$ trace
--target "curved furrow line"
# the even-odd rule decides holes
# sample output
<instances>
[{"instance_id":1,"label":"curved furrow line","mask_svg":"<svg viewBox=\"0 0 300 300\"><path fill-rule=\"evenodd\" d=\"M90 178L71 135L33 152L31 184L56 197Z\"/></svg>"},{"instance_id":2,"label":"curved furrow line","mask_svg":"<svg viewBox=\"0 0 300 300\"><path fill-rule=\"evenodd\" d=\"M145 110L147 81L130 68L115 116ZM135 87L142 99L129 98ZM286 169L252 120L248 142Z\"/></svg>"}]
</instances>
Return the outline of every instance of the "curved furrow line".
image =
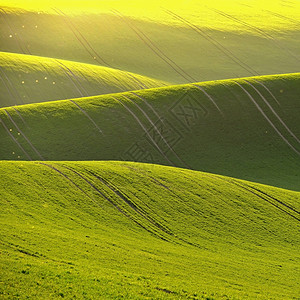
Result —
<instances>
[{"instance_id":1,"label":"curved furrow line","mask_svg":"<svg viewBox=\"0 0 300 300\"><path fill-rule=\"evenodd\" d=\"M166 241L170 241L164 237L160 235L155 231L151 230L145 226L140 222L134 218L133 217L129 212L124 210L111 199L110 199L102 192L90 181L87 178L77 171L76 171L72 168L65 165L61 165L66 169L67 169L72 172L78 176L86 182L100 195L105 199L122 214L131 220L139 226L150 233L155 235L157 237Z\"/></svg>"},{"instance_id":2,"label":"curved furrow line","mask_svg":"<svg viewBox=\"0 0 300 300\"><path fill-rule=\"evenodd\" d=\"M263 10L267 12L268 12L268 13L273 15L284 20L287 20L298 25L300 25L300 22L299 21L288 17L269 10Z\"/></svg>"},{"instance_id":3,"label":"curved furrow line","mask_svg":"<svg viewBox=\"0 0 300 300\"><path fill-rule=\"evenodd\" d=\"M167 156L165 154L160 148L152 137L149 133L148 131L140 120L133 111L129 109L127 105L126 105L120 100L112 96L111 96L114 100L121 104L132 116L140 126L146 134L153 144L154 146L158 151L167 161L169 163L173 166L175 166L173 162L171 162Z\"/></svg>"},{"instance_id":4,"label":"curved furrow line","mask_svg":"<svg viewBox=\"0 0 300 300\"><path fill-rule=\"evenodd\" d=\"M14 106L11 106L12 109L16 112L23 123L27 128L28 126L21 114Z\"/></svg>"},{"instance_id":5,"label":"curved furrow line","mask_svg":"<svg viewBox=\"0 0 300 300\"><path fill-rule=\"evenodd\" d=\"M270 204L299 222L300 222L300 218L298 217L299 213L299 212L294 209L288 205L287 205L281 201L265 193L246 184L238 183L236 180L232 179L227 179L223 177L221 177L217 175L210 174L209 176L213 178L217 178L229 183L233 184L241 189L246 191L252 194ZM294 214L292 213L296 213L296 217ZM271 200L275 200L275 202L273 201ZM287 210L284 209L289 209Z\"/></svg>"},{"instance_id":6,"label":"curved furrow line","mask_svg":"<svg viewBox=\"0 0 300 300\"><path fill-rule=\"evenodd\" d=\"M293 138L300 144L300 140L297 137L290 129L286 124L280 117L273 108L263 95L260 92L260 91L247 80L243 80L246 82L256 91L263 100L264 102L269 108L275 116L280 122Z\"/></svg>"},{"instance_id":7,"label":"curved furrow line","mask_svg":"<svg viewBox=\"0 0 300 300\"><path fill-rule=\"evenodd\" d=\"M248 188L242 185L238 184L234 184L245 190L260 198L264 200L270 204L277 208L286 214L293 218L299 222L300 222L300 218L294 215L290 212L281 207L278 204L274 203L269 199L263 195Z\"/></svg>"},{"instance_id":8,"label":"curved furrow line","mask_svg":"<svg viewBox=\"0 0 300 300\"><path fill-rule=\"evenodd\" d=\"M57 59L54 59L54 60L60 67L67 76L71 81L81 96L81 97L88 96L90 96L89 95L82 85L81 85L80 81L79 81L77 76L73 73L71 69L67 67L67 66ZM85 94L84 96L82 92L81 91L82 89Z\"/></svg>"},{"instance_id":9,"label":"curved furrow line","mask_svg":"<svg viewBox=\"0 0 300 300\"><path fill-rule=\"evenodd\" d=\"M286 53L289 53L289 55L298 61L300 61L300 59L295 54L285 47L281 46L272 35L257 27L235 17L219 10L214 8L209 8L209 9L226 18L230 19L251 29L259 33L269 40L270 41L278 48L279 48Z\"/></svg>"},{"instance_id":10,"label":"curved furrow line","mask_svg":"<svg viewBox=\"0 0 300 300\"><path fill-rule=\"evenodd\" d=\"M154 113L158 120L162 119L161 118L161 117L154 108L146 99L134 92L129 92L132 94L142 100L150 110ZM177 154L173 148L173 151L171 146L170 145L171 149L171 150L180 161L183 165L184 166L188 169L193 169L183 161Z\"/></svg>"},{"instance_id":11,"label":"curved furrow line","mask_svg":"<svg viewBox=\"0 0 300 300\"><path fill-rule=\"evenodd\" d=\"M75 105L76 105L76 107L80 109L80 110L93 124L100 133L104 136L103 132L102 131L95 122L84 109L79 106L74 100L68 100Z\"/></svg>"},{"instance_id":12,"label":"curved furrow line","mask_svg":"<svg viewBox=\"0 0 300 300\"><path fill-rule=\"evenodd\" d=\"M120 71L124 74L129 78L130 78L138 84L141 89L148 89L149 87L135 76L132 74L126 71L119 69L115 68L115 69Z\"/></svg>"},{"instance_id":13,"label":"curved furrow line","mask_svg":"<svg viewBox=\"0 0 300 300\"><path fill-rule=\"evenodd\" d=\"M226 180L217 175L209 173L205 173L205 176L209 177L213 179L213 182L216 182L216 179L223 180L223 181ZM190 177L187 177L187 179L188 181L193 183L201 189L203 189L204 188L203 185L199 184L199 181L194 180ZM243 217L244 218L248 219L251 223L252 221L252 219L243 212L246 212L242 209L238 207L239 208L234 208L239 211ZM228 202L223 200L223 199L222 195L220 198L222 202L228 205ZM211 192L211 190L206 187L205 188L205 189ZM204 200L200 197L200 198L202 201ZM214 192L216 191L214 190L212 191ZM199 197L198 194L197 196Z\"/></svg>"},{"instance_id":14,"label":"curved furrow line","mask_svg":"<svg viewBox=\"0 0 300 300\"><path fill-rule=\"evenodd\" d=\"M15 93L17 97L23 105L24 103L24 102L22 98L15 87L14 86L11 81L2 68L0 68L0 71L4 76L8 83L10 87L10 90L15 92ZM3 81L5 80L3 79L2 79Z\"/></svg>"},{"instance_id":15,"label":"curved furrow line","mask_svg":"<svg viewBox=\"0 0 300 300\"><path fill-rule=\"evenodd\" d=\"M276 198L272 196L265 192L264 192L257 188L253 187L248 184L244 183L244 185L251 189L256 191L274 200L280 204L284 206L295 213L300 216L300 212L291 206Z\"/></svg>"},{"instance_id":16,"label":"curved furrow line","mask_svg":"<svg viewBox=\"0 0 300 300\"><path fill-rule=\"evenodd\" d=\"M9 87L5 81L2 77L1 75L0 78L7 90L13 102L14 100L15 102L15 98L12 93ZM24 102L21 103L24 104Z\"/></svg>"},{"instance_id":17,"label":"curved furrow line","mask_svg":"<svg viewBox=\"0 0 300 300\"><path fill-rule=\"evenodd\" d=\"M28 126L25 121L21 114L20 113L14 106L10 106L18 115L25 126ZM2 77L0 75L0 78L5 86L8 92L12 99L15 99L8 86ZM21 103L24 104L24 102Z\"/></svg>"},{"instance_id":18,"label":"curved furrow line","mask_svg":"<svg viewBox=\"0 0 300 300\"><path fill-rule=\"evenodd\" d=\"M165 9L164 9L166 13L185 24L196 32L202 37L212 44L220 51L235 63L248 72L252 75L259 75L259 73L257 72L251 67L245 63L240 60L233 52L226 48L219 42L207 34L200 28L182 17L169 10Z\"/></svg>"},{"instance_id":19,"label":"curved furrow line","mask_svg":"<svg viewBox=\"0 0 300 300\"><path fill-rule=\"evenodd\" d=\"M251 101L262 115L276 132L283 141L298 155L300 156L300 152L292 145L289 142L282 134L272 122L265 113L262 109L257 103L249 92L241 85L238 82L234 81L247 95Z\"/></svg>"},{"instance_id":20,"label":"curved furrow line","mask_svg":"<svg viewBox=\"0 0 300 300\"><path fill-rule=\"evenodd\" d=\"M93 48L90 44L82 34L76 27L67 15L59 9L57 8L53 8L53 9L56 13L62 17L65 23L71 30L77 39L83 47L84 47L94 60L96 60L99 64L103 65L103 64L109 67L111 67ZM99 58L101 62L98 61L98 57ZM82 40L85 42L84 44L82 41Z\"/></svg>"},{"instance_id":21,"label":"curved furrow line","mask_svg":"<svg viewBox=\"0 0 300 300\"><path fill-rule=\"evenodd\" d=\"M142 209L134 204L124 192L122 192L111 183L90 171L86 171L95 177L105 185L117 195L120 199L124 201L137 213L143 218L145 219L153 225L161 232L161 231L165 234L173 239L169 240L165 239L165 240L170 242L171 241L176 243L176 239L182 242L193 246L199 248L204 248L194 243L190 242L185 239L178 236L172 232L166 227L163 226L155 220L147 215Z\"/></svg>"},{"instance_id":22,"label":"curved furrow line","mask_svg":"<svg viewBox=\"0 0 300 300\"><path fill-rule=\"evenodd\" d=\"M25 43L23 43L21 38L19 38L19 35L15 35L14 32L14 31L10 25L8 20L7 19L7 14L5 10L1 8L0 7L0 12L1 10L4 17L4 19L11 32L11 33L15 38L19 47L20 47L22 53L24 54L30 54L31 56L31 53L27 46L25 45L25 47L27 51L27 53L24 50L22 46L22 42L23 44Z\"/></svg>"},{"instance_id":23,"label":"curved furrow line","mask_svg":"<svg viewBox=\"0 0 300 300\"><path fill-rule=\"evenodd\" d=\"M181 203L190 210L191 210L197 215L198 215L202 216L198 213L200 212L196 210L192 207L186 204L186 200L176 193L171 189L167 186L161 181L145 172L140 169L137 169L131 166L125 165L122 166L124 167L135 172L135 173L139 173L142 174L142 177L147 177L151 181L159 186L163 187L165 189L170 193L176 198L182 201L181 202ZM117 175L120 176L120 174Z\"/></svg>"},{"instance_id":24,"label":"curved furrow line","mask_svg":"<svg viewBox=\"0 0 300 300\"><path fill-rule=\"evenodd\" d=\"M156 46L150 38L140 29L136 27L136 26L126 19L126 17L116 10L111 11L116 15L120 17L120 19L124 21L136 34L145 45L149 48L159 57L167 64L177 73L189 82L194 82L199 81L192 77L185 71L175 62L171 59Z\"/></svg>"},{"instance_id":25,"label":"curved furrow line","mask_svg":"<svg viewBox=\"0 0 300 300\"><path fill-rule=\"evenodd\" d=\"M161 230L165 233L172 236L174 235L171 231L170 229L165 226L164 226L157 221L146 213L142 208L138 206L132 201L128 195L127 195L112 183L96 174L91 171L87 170L87 172L100 181L123 201L127 204L137 213L143 218L147 221L149 222L160 230Z\"/></svg>"},{"instance_id":26,"label":"curved furrow line","mask_svg":"<svg viewBox=\"0 0 300 300\"><path fill-rule=\"evenodd\" d=\"M210 100L220 113L223 117L224 116L223 112L221 110L218 105L217 105L215 101L205 90L205 89L200 86L196 84L190 84L193 86L197 88L204 93L206 97Z\"/></svg>"},{"instance_id":27,"label":"curved furrow line","mask_svg":"<svg viewBox=\"0 0 300 300\"><path fill-rule=\"evenodd\" d=\"M50 168L55 171L61 175L69 181L78 189L83 193L98 206L101 207L100 204L91 197L83 190L81 189L79 185L78 185L70 178L65 174L53 166L52 165L40 162L36 162L36 164L38 164L46 166Z\"/></svg>"},{"instance_id":28,"label":"curved furrow line","mask_svg":"<svg viewBox=\"0 0 300 300\"><path fill-rule=\"evenodd\" d=\"M76 38L79 42L91 56L93 60L97 61L99 65L104 65L110 68L114 68L102 58L91 45L83 35L76 27L66 14L64 14L61 10L54 8L53 9L56 13L62 17L65 23L70 29L73 33ZM140 87L141 89L148 88L148 87L135 76L134 75L129 73L122 70L119 71L121 71L129 78L133 79ZM98 59L99 57L100 61ZM120 69L115 69L118 70Z\"/></svg>"},{"instance_id":29,"label":"curved furrow line","mask_svg":"<svg viewBox=\"0 0 300 300\"><path fill-rule=\"evenodd\" d=\"M123 96L130 101L139 109L149 122L158 134L168 148L183 165L188 168L188 167L182 160L175 151L169 144L166 140L162 133L160 131L155 124L148 115L141 107L141 106L137 104L134 100L124 95ZM161 119L160 117L159 120Z\"/></svg>"},{"instance_id":30,"label":"curved furrow line","mask_svg":"<svg viewBox=\"0 0 300 300\"><path fill-rule=\"evenodd\" d=\"M80 97L84 97L83 93L81 91L70 74L69 73L69 72L65 70L61 65L60 67L65 74L70 80L73 85L78 92Z\"/></svg>"},{"instance_id":31,"label":"curved furrow line","mask_svg":"<svg viewBox=\"0 0 300 300\"><path fill-rule=\"evenodd\" d=\"M159 115L153 107L146 99L134 92L130 92L130 93L139 98L145 103L148 108L150 108L157 118L157 119L161 119L161 117Z\"/></svg>"},{"instance_id":32,"label":"curved furrow line","mask_svg":"<svg viewBox=\"0 0 300 300\"><path fill-rule=\"evenodd\" d=\"M268 87L261 82L255 79L255 78L251 79L253 80L264 88L271 96L280 107L281 105L278 100Z\"/></svg>"},{"instance_id":33,"label":"curved furrow line","mask_svg":"<svg viewBox=\"0 0 300 300\"><path fill-rule=\"evenodd\" d=\"M6 131L11 138L17 145L29 160L32 161L32 159L29 155L24 149L21 145L11 133L7 127L4 122L1 118L0 116L0 122L3 126Z\"/></svg>"},{"instance_id":34,"label":"curved furrow line","mask_svg":"<svg viewBox=\"0 0 300 300\"><path fill-rule=\"evenodd\" d=\"M3 109L9 118L10 120L16 128L18 131L24 138L30 146L38 156L41 160L44 160L43 156L40 153L33 145L27 137L21 130L15 122L12 117L6 109Z\"/></svg>"}]
</instances>

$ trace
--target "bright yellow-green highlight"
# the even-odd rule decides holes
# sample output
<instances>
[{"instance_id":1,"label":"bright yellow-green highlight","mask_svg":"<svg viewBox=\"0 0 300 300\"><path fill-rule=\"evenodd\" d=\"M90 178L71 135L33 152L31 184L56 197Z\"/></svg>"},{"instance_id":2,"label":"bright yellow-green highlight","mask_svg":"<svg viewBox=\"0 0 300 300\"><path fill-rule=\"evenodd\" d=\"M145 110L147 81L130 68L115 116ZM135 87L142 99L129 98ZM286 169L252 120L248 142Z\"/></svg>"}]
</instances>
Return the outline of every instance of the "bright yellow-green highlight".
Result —
<instances>
[{"instance_id":1,"label":"bright yellow-green highlight","mask_svg":"<svg viewBox=\"0 0 300 300\"><path fill-rule=\"evenodd\" d=\"M54 8L58 8L69 14L96 13L112 13L112 10L116 9L128 16L139 19L147 19L161 23L175 23L179 26L183 26L182 22L167 14L165 10L166 8L197 25L214 29L231 30L241 31L236 22L229 18L224 17L223 13L256 26L262 29L281 30L299 28L300 16L300 1L289 1L289 5L279 0L269 0L263 1L259 0L245 1L239 0L235 1L231 0L227 1L219 0L206 1L202 0L178 1L166 0L153 0L149 1L135 0L130 1L124 0L106 0L102 1L92 0L85 1L81 0L76 1L64 0L42 1L26 0L15 0L11 1L7 0L0 1L0 6L5 6L55 14Z\"/></svg>"}]
</instances>

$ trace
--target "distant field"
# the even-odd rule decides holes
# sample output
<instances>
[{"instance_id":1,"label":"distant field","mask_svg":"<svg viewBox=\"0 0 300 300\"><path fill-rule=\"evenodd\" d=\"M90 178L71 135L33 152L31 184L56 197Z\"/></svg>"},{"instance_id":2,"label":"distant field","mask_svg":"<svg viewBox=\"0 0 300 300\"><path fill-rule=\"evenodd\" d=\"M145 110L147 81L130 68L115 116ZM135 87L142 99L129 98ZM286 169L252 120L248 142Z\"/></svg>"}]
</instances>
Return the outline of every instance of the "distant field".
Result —
<instances>
[{"instance_id":1,"label":"distant field","mask_svg":"<svg viewBox=\"0 0 300 300\"><path fill-rule=\"evenodd\" d=\"M0 295L2 299L58 299L62 297L86 299L150 299L297 299L297 279L299 275L299 208L300 193L270 187L205 173L154 165L112 162L0 162L1 222L1 278Z\"/></svg>"},{"instance_id":2,"label":"distant field","mask_svg":"<svg viewBox=\"0 0 300 300\"><path fill-rule=\"evenodd\" d=\"M210 82L193 85L184 85L86 98L20 106L0 109L1 126L0 135L3 145L0 149L0 159L14 160L127 160L177 166L216 173L292 189L299 190L300 147L299 143L300 129L298 120L299 114L300 74L260 77Z\"/></svg>"},{"instance_id":3,"label":"distant field","mask_svg":"<svg viewBox=\"0 0 300 300\"><path fill-rule=\"evenodd\" d=\"M145 10L145 1L125 1L86 1L77 10L75 1L53 1L49 3L30 1L1 1L3 7L0 13L0 51L37 55L105 66L135 73L175 84L259 75L299 72L300 64L299 44L300 36L300 6L299 1L226 1L190 1L186 2L162 1L152 1ZM13 5L23 9L12 9Z\"/></svg>"},{"instance_id":4,"label":"distant field","mask_svg":"<svg viewBox=\"0 0 300 300\"><path fill-rule=\"evenodd\" d=\"M67 61L35 56L0 52L0 86L1 90L0 103L0 107L18 105L23 104L82 97L149 88L162 86L166 85L166 83L139 75L105 67Z\"/></svg>"}]
</instances>

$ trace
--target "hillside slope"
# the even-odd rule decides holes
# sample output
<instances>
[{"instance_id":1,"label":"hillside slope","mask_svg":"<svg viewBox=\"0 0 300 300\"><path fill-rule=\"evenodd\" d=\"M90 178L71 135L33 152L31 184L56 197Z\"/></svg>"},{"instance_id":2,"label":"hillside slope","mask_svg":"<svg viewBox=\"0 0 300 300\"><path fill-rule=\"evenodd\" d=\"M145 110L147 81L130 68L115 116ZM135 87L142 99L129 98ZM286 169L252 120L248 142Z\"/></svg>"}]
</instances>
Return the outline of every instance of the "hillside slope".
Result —
<instances>
[{"instance_id":1,"label":"hillside slope","mask_svg":"<svg viewBox=\"0 0 300 300\"><path fill-rule=\"evenodd\" d=\"M165 86L164 82L145 77L140 75L113 69L105 67L73 62L30 55L26 55L0 52L0 87L1 91L0 100L0 107L47 101L98 95L154 87Z\"/></svg>"},{"instance_id":2,"label":"hillside slope","mask_svg":"<svg viewBox=\"0 0 300 300\"><path fill-rule=\"evenodd\" d=\"M298 297L297 282L299 275L299 207L300 193L275 188L206 173L155 165L119 162L2 162L0 164L1 279L0 294L2 299L18 298L53 299L59 297L97 299L101 298L154 299L290 299Z\"/></svg>"},{"instance_id":3,"label":"hillside slope","mask_svg":"<svg viewBox=\"0 0 300 300\"><path fill-rule=\"evenodd\" d=\"M208 2L203 0L181 1L131 1L129 6L126 0L110 1L76 1L70 5L70 1L31 2L4 0L0 12L0 51L35 55L99 65L131 72L166 81L174 84L259 75L299 72L300 64L299 46L300 36L300 8L299 1L283 1L279 0L267 1L217 0ZM17 9L13 6L19 6L24 9ZM31 10L33 5L37 6Z\"/></svg>"},{"instance_id":4,"label":"hillside slope","mask_svg":"<svg viewBox=\"0 0 300 300\"><path fill-rule=\"evenodd\" d=\"M169 87L80 99L34 104L0 109L0 138L1 142L0 159L13 160L122 160L146 162L190 168L268 184L291 189L299 190L300 147L299 140L300 135L299 118L300 104L299 100L300 88L300 74L258 77Z\"/></svg>"}]
</instances>

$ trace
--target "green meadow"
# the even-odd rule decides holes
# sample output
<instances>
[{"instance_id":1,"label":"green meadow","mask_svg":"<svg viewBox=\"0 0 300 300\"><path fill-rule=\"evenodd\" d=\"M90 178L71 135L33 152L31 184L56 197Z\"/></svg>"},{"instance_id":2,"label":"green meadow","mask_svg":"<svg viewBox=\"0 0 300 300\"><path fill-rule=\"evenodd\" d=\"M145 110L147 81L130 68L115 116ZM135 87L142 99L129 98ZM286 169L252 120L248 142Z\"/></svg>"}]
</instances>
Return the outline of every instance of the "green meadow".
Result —
<instances>
[{"instance_id":1,"label":"green meadow","mask_svg":"<svg viewBox=\"0 0 300 300\"><path fill-rule=\"evenodd\" d=\"M0 134L3 145L0 150L1 158L8 160L121 160L136 161L182 167L215 173L296 190L300 190L299 171L300 165L299 156L300 150L298 137L300 133L298 117L300 106L299 100L300 88L300 73L277 76L256 77L173 86L161 88L91 97L25 105L0 109L1 126Z\"/></svg>"},{"instance_id":2,"label":"green meadow","mask_svg":"<svg viewBox=\"0 0 300 300\"><path fill-rule=\"evenodd\" d=\"M206 173L177 168L146 164L117 162L16 162L9 161L0 163L2 208L1 213L1 261L2 279L5 283L1 290L3 298L23 298L29 294L30 298L49 299L62 297L90 299L113 298L139 299L143 298L172 299L186 298L191 299L238 299L243 298L280 299L297 297L297 285L299 257L299 193Z\"/></svg>"},{"instance_id":3,"label":"green meadow","mask_svg":"<svg viewBox=\"0 0 300 300\"><path fill-rule=\"evenodd\" d=\"M40 1L0 0L0 299L276 299L299 299L300 259L299 245L300 197L300 5L296 0L259 1L255 0L169 1L112 0L94 1Z\"/></svg>"},{"instance_id":4,"label":"green meadow","mask_svg":"<svg viewBox=\"0 0 300 300\"><path fill-rule=\"evenodd\" d=\"M1 80L0 84L2 93L1 96L1 107L7 107L17 105L63 99L76 98L134 90L153 87L163 86L167 83L140 75L127 72L106 67L48 58L30 55L0 52L0 72Z\"/></svg>"}]
</instances>

